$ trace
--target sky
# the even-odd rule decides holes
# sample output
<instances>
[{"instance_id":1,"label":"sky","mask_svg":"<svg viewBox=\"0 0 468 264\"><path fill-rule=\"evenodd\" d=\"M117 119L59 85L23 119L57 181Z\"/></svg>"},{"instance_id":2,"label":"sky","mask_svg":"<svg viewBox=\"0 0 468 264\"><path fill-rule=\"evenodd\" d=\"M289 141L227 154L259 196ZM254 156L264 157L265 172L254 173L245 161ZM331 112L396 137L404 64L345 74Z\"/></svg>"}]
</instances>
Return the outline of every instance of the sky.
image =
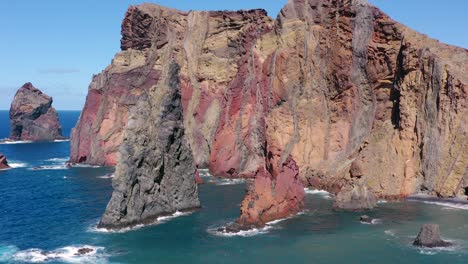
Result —
<instances>
[{"instance_id":1,"label":"sky","mask_svg":"<svg viewBox=\"0 0 468 264\"><path fill-rule=\"evenodd\" d=\"M93 75L99 73L107 67L116 53L120 50L120 25L128 6L146 2L150 2L183 10L231 10L257 8L264 8L274 18L288 0L148 0L144 1L134 0L21 0L10 1L0 0L0 110L8 110L17 89L27 82L32 82L35 86L54 98L54 107L59 110L81 110L84 104L89 84ZM396 20L418 31L447 43L468 48L468 0L368 0Z\"/></svg>"}]
</instances>

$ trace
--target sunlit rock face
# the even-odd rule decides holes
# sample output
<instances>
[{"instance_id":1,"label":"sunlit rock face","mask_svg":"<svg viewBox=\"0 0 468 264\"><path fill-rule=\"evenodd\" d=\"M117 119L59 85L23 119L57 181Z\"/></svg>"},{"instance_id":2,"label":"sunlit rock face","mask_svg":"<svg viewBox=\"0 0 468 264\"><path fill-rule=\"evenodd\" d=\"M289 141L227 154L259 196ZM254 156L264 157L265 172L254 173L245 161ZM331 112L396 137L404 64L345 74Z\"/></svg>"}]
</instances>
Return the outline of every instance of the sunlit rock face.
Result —
<instances>
[{"instance_id":1,"label":"sunlit rock face","mask_svg":"<svg viewBox=\"0 0 468 264\"><path fill-rule=\"evenodd\" d=\"M10 140L39 141L51 141L59 139L63 139L61 127L56 110L52 107L53 99L35 87L30 83L26 83L17 91L14 98L9 112L10 118L10 125L11 131L10 136Z\"/></svg>"},{"instance_id":2,"label":"sunlit rock face","mask_svg":"<svg viewBox=\"0 0 468 264\"><path fill-rule=\"evenodd\" d=\"M365 1L335 0L290 0L274 21L263 10L210 12L199 11L183 12L151 4L129 7L122 26L122 49L107 69L93 79L84 110L72 136L71 161L102 165L115 165L130 110L140 99L143 93L164 80L163 69L173 60L179 65L185 131L197 167L209 167L214 176L262 178L254 186L291 184L289 190L299 190L295 178L299 177L301 184L327 190L337 194L358 182L377 198L397 199L421 191L445 197L458 196L468 185L467 164L468 158L467 71L468 53L466 49L446 45L399 24ZM258 195L274 201L282 196ZM295 206L288 206L294 213L300 206L300 198ZM283 197L302 197L298 191ZM280 175L289 175L287 180L279 180ZM243 208L243 215L253 215ZM272 149L273 159L267 156ZM286 167L289 173L280 173Z\"/></svg>"}]
</instances>

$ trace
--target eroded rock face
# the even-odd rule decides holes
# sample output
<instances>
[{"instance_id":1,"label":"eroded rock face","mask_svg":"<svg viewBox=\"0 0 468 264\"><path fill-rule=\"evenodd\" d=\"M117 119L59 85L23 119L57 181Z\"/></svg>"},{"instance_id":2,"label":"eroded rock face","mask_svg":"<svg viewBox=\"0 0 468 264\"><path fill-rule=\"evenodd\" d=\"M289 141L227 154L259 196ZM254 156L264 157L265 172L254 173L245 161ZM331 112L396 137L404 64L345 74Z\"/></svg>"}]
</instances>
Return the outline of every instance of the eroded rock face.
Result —
<instances>
[{"instance_id":1,"label":"eroded rock face","mask_svg":"<svg viewBox=\"0 0 468 264\"><path fill-rule=\"evenodd\" d=\"M17 92L11 105L10 112L11 133L9 138L13 140L40 141L52 141L58 139L63 139L57 112L52 106L53 99L36 88L30 83L25 83Z\"/></svg>"},{"instance_id":2,"label":"eroded rock face","mask_svg":"<svg viewBox=\"0 0 468 264\"><path fill-rule=\"evenodd\" d=\"M440 234L440 229L439 225L433 224L426 224L421 227L421 228L419 233L413 244L414 246L423 247L433 248L436 247L448 247L452 245L452 243L448 242L442 240Z\"/></svg>"},{"instance_id":3,"label":"eroded rock face","mask_svg":"<svg viewBox=\"0 0 468 264\"><path fill-rule=\"evenodd\" d=\"M372 190L367 186L361 182L358 182L352 185L347 185L338 193L334 204L334 208L337 209L356 211L372 209L377 206L377 201L375 196Z\"/></svg>"},{"instance_id":4,"label":"eroded rock face","mask_svg":"<svg viewBox=\"0 0 468 264\"><path fill-rule=\"evenodd\" d=\"M90 87L87 102L77 127L73 131L71 161L103 165L115 165L129 111L142 97L144 93L162 81L163 67L173 60L181 67L180 73L185 132L197 166L210 168L212 175L228 177L259 177L258 184L253 185L260 195L269 183L274 185L286 160L296 163L300 179L307 185L336 194L358 180L370 188L377 198L398 199L421 190L444 197L457 196L465 187L468 156L467 71L468 53L466 49L445 45L416 32L394 21L364 0L290 0L274 21L262 10L227 12L184 12L149 4L130 7L122 25L122 50L104 72L95 77ZM275 149L277 172L272 173L267 167L266 149Z\"/></svg>"},{"instance_id":5,"label":"eroded rock face","mask_svg":"<svg viewBox=\"0 0 468 264\"><path fill-rule=\"evenodd\" d=\"M8 164L6 157L1 153L0 154L0 170L7 169L11 168L10 167Z\"/></svg>"},{"instance_id":6,"label":"eroded rock face","mask_svg":"<svg viewBox=\"0 0 468 264\"><path fill-rule=\"evenodd\" d=\"M99 228L117 229L154 222L158 217L174 213L178 211L191 210L199 207L198 190L195 180L196 170L191 151L185 139L180 91L179 67L175 62L165 67L162 73L164 81L153 87L141 97L128 122L119 154L120 158L113 181L114 193L99 224Z\"/></svg>"}]
</instances>

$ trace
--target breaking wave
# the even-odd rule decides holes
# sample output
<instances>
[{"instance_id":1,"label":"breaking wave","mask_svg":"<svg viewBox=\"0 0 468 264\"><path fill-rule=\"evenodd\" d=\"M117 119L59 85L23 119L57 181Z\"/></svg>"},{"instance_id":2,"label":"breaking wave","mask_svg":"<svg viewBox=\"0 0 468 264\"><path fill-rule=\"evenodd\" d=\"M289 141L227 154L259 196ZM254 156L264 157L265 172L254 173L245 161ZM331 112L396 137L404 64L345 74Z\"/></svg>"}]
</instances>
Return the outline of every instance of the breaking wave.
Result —
<instances>
[{"instance_id":1,"label":"breaking wave","mask_svg":"<svg viewBox=\"0 0 468 264\"><path fill-rule=\"evenodd\" d=\"M466 203L465 201L441 199L430 197L410 197L407 201L420 202L427 204L437 205L442 206L446 208L460 209L464 210L468 210L468 200Z\"/></svg>"},{"instance_id":2,"label":"breaking wave","mask_svg":"<svg viewBox=\"0 0 468 264\"><path fill-rule=\"evenodd\" d=\"M245 183L245 179L216 179L212 181L215 185L221 186L226 185L232 185L241 184Z\"/></svg>"},{"instance_id":3,"label":"breaking wave","mask_svg":"<svg viewBox=\"0 0 468 264\"><path fill-rule=\"evenodd\" d=\"M330 199L331 197L330 193L324 190L320 190L314 189L304 188L304 190L306 194L317 195L321 196L327 199Z\"/></svg>"},{"instance_id":4,"label":"breaking wave","mask_svg":"<svg viewBox=\"0 0 468 264\"><path fill-rule=\"evenodd\" d=\"M33 143L33 141L10 141L4 140L6 141L0 141L0 144L26 144Z\"/></svg>"},{"instance_id":5,"label":"breaking wave","mask_svg":"<svg viewBox=\"0 0 468 264\"><path fill-rule=\"evenodd\" d=\"M15 261L29 263L65 262L66 263L108 263L107 258L109 257L105 252L104 247L100 247L85 245L81 246L69 246L56 249L51 251L47 251L35 248L24 250L20 250L14 246L0 246L0 262L8 262Z\"/></svg>"},{"instance_id":6,"label":"breaking wave","mask_svg":"<svg viewBox=\"0 0 468 264\"><path fill-rule=\"evenodd\" d=\"M97 233L124 233L126 232L140 229L144 227L162 224L168 222L168 221L178 217L190 215L192 212L190 211L186 212L182 212L178 211L170 215L158 217L153 223L147 224L142 224L117 230L112 230L105 228L99 228L97 227L98 223L93 224L89 229L88 227L88 232Z\"/></svg>"},{"instance_id":7,"label":"breaking wave","mask_svg":"<svg viewBox=\"0 0 468 264\"><path fill-rule=\"evenodd\" d=\"M14 161L12 162L8 162L8 165L12 168L24 168L28 166L28 164L23 162L18 162Z\"/></svg>"}]
</instances>

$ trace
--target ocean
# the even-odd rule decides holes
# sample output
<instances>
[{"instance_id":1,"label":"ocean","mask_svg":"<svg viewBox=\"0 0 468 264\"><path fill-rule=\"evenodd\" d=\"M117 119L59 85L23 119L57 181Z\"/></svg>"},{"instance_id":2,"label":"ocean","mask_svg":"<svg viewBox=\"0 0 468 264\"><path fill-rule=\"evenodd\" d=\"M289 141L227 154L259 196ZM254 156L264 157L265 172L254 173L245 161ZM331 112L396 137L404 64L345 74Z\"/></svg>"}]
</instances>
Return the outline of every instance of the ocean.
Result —
<instances>
[{"instance_id":1,"label":"ocean","mask_svg":"<svg viewBox=\"0 0 468 264\"><path fill-rule=\"evenodd\" d=\"M223 263L286 263L290 264L301 263L389 263L439 263L468 264L468 209L467 205L433 204L409 201L399 203L381 202L377 209L366 214L377 219L373 224L363 224L358 221L361 213L335 212L332 208L333 200L326 192L308 191L305 210L300 214L291 218L273 222L263 229L244 232L236 236L217 233L216 229L234 220L239 214L239 207L245 192L245 183L241 181L215 180L204 171L206 183L199 188L200 199L203 207L196 212L164 218L157 224L124 232L114 233L96 229L96 225L111 195L111 179L113 168L76 167L69 169L63 166L69 155L69 142L50 143L0 144L0 152L5 154L14 169L0 172L0 263ZM440 223L443 237L456 245L446 249L419 249L412 246L412 241L423 223ZM79 112L62 110L59 114L65 136L69 135L79 116ZM0 111L0 139L9 135L8 111ZM84 256L76 256L77 249L84 246L93 248L95 253Z\"/></svg>"}]
</instances>

